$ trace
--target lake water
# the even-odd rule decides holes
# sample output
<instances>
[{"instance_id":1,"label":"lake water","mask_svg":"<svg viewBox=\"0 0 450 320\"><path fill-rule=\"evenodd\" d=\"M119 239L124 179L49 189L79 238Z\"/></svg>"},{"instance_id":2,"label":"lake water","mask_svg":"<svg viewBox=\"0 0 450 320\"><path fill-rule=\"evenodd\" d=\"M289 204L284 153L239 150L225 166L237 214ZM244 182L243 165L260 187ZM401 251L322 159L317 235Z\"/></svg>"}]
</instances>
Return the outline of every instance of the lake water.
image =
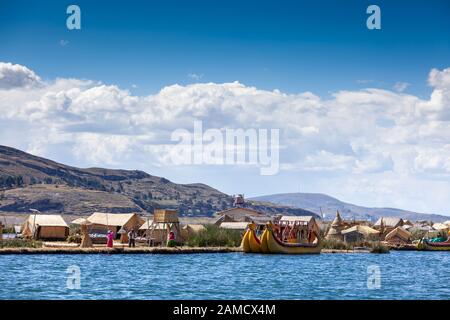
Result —
<instances>
[{"instance_id":1,"label":"lake water","mask_svg":"<svg viewBox=\"0 0 450 320\"><path fill-rule=\"evenodd\" d=\"M397 252L387 254L335 254L305 255L255 255L238 253L161 255L151 254L125 255L0 255L0 299L450 299L450 254L446 252ZM68 276L73 275L66 270L74 266L80 268L80 289L67 289ZM69 278L69 287L77 284ZM379 282L377 276L378 269L380 273Z\"/></svg>"}]
</instances>

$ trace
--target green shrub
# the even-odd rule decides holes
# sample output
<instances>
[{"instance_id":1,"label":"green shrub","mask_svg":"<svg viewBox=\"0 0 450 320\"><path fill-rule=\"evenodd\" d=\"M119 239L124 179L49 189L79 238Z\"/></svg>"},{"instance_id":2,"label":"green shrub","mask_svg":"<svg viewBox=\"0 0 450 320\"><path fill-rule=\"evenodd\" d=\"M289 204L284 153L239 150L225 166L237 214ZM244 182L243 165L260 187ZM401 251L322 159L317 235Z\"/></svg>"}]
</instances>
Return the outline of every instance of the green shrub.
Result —
<instances>
[{"instance_id":1,"label":"green shrub","mask_svg":"<svg viewBox=\"0 0 450 320\"><path fill-rule=\"evenodd\" d=\"M178 244L173 240L169 240L167 243L167 247L174 247Z\"/></svg>"},{"instance_id":2,"label":"green shrub","mask_svg":"<svg viewBox=\"0 0 450 320\"><path fill-rule=\"evenodd\" d=\"M81 230L80 226L75 225L71 225L69 228L69 235L72 235L81 234Z\"/></svg>"},{"instance_id":3,"label":"green shrub","mask_svg":"<svg viewBox=\"0 0 450 320\"><path fill-rule=\"evenodd\" d=\"M188 246L195 247L239 247L241 243L242 237L241 232L237 230L222 229L214 225L206 225L205 229L189 237L185 244Z\"/></svg>"},{"instance_id":4,"label":"green shrub","mask_svg":"<svg viewBox=\"0 0 450 320\"><path fill-rule=\"evenodd\" d=\"M77 234L70 234L67 238L67 242L72 243L81 243L82 238L81 235Z\"/></svg>"},{"instance_id":5,"label":"green shrub","mask_svg":"<svg viewBox=\"0 0 450 320\"><path fill-rule=\"evenodd\" d=\"M411 239L412 241L417 240L419 240L423 238L427 233L427 231L415 229L411 231Z\"/></svg>"},{"instance_id":6,"label":"green shrub","mask_svg":"<svg viewBox=\"0 0 450 320\"><path fill-rule=\"evenodd\" d=\"M2 233L5 234L14 234L15 232L15 231L14 227L6 227L2 229Z\"/></svg>"},{"instance_id":7,"label":"green shrub","mask_svg":"<svg viewBox=\"0 0 450 320\"><path fill-rule=\"evenodd\" d=\"M379 242L373 242L371 246L371 253L389 253L389 249L388 247L384 245Z\"/></svg>"},{"instance_id":8,"label":"green shrub","mask_svg":"<svg viewBox=\"0 0 450 320\"><path fill-rule=\"evenodd\" d=\"M332 240L322 239L322 246L324 249L345 250L352 250L355 248L367 248L373 253L389 253L389 248L382 244L378 241L369 241L345 242L340 240L330 239Z\"/></svg>"},{"instance_id":9,"label":"green shrub","mask_svg":"<svg viewBox=\"0 0 450 320\"><path fill-rule=\"evenodd\" d=\"M348 250L353 248L353 246L343 241L335 239L322 239L322 248L327 249L344 250Z\"/></svg>"},{"instance_id":10,"label":"green shrub","mask_svg":"<svg viewBox=\"0 0 450 320\"><path fill-rule=\"evenodd\" d=\"M42 242L40 241L25 239L10 239L6 240L0 241L0 248L41 248L42 246Z\"/></svg>"}]
</instances>

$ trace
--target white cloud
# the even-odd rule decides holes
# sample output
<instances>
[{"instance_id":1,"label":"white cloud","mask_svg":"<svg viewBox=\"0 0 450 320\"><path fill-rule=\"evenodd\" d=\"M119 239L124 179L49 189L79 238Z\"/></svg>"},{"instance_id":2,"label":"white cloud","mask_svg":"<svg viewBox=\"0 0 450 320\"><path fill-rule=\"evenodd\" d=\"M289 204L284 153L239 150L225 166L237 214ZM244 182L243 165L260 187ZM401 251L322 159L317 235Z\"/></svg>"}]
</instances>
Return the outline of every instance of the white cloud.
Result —
<instances>
[{"instance_id":1,"label":"white cloud","mask_svg":"<svg viewBox=\"0 0 450 320\"><path fill-rule=\"evenodd\" d=\"M41 79L31 70L21 65L9 63L0 62L0 89L26 88L33 87L37 86L41 84Z\"/></svg>"},{"instance_id":2,"label":"white cloud","mask_svg":"<svg viewBox=\"0 0 450 320\"><path fill-rule=\"evenodd\" d=\"M291 172L293 176L308 176L311 184L320 185L326 192L334 184L335 194L350 199L356 189L377 204L384 198L389 203L416 203L421 206L428 202L434 208L447 206L441 198L439 204L432 198L433 192L424 193L423 198L416 199L422 181L429 188L436 188L436 195L450 190L450 69L431 70L428 80L433 89L430 99L423 99L411 94L380 89L342 90L325 99L310 92L287 94L278 90L268 91L246 86L238 82L218 84L214 83L195 83L187 86L175 85L165 87L155 95L137 96L114 85L106 85L92 80L64 79L44 82L32 71L24 66L0 63L0 127L0 143L14 146L53 158L63 150L74 165L109 166L145 169L151 172L152 168L170 165L170 137L173 130L181 128L193 131L193 121L202 120L204 128L249 128L280 129L280 159L282 170ZM353 188L339 188L339 183L343 186L351 180Z\"/></svg>"},{"instance_id":3,"label":"white cloud","mask_svg":"<svg viewBox=\"0 0 450 320\"><path fill-rule=\"evenodd\" d=\"M202 74L193 73L189 73L188 76L190 78L197 81L201 79L201 77L202 79L204 75Z\"/></svg>"},{"instance_id":4,"label":"white cloud","mask_svg":"<svg viewBox=\"0 0 450 320\"><path fill-rule=\"evenodd\" d=\"M432 69L429 75L428 81L430 85L437 88L438 89L442 89L449 90L450 88L450 68L447 68L441 71L437 69Z\"/></svg>"},{"instance_id":5,"label":"white cloud","mask_svg":"<svg viewBox=\"0 0 450 320\"><path fill-rule=\"evenodd\" d=\"M395 91L400 92L402 92L406 90L410 85L409 83L405 82L396 82L393 87Z\"/></svg>"}]
</instances>

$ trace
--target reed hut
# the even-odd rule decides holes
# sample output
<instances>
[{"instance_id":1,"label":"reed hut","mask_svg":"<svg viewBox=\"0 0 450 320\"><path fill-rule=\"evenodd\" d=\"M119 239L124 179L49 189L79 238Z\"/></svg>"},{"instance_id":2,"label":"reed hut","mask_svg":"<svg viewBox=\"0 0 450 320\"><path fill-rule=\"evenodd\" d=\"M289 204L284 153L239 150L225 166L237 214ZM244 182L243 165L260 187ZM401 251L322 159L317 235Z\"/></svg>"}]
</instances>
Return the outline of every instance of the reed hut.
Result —
<instances>
[{"instance_id":1,"label":"reed hut","mask_svg":"<svg viewBox=\"0 0 450 320\"><path fill-rule=\"evenodd\" d=\"M246 229L250 222L222 222L219 227L223 229L226 229L243 231Z\"/></svg>"},{"instance_id":2,"label":"reed hut","mask_svg":"<svg viewBox=\"0 0 450 320\"><path fill-rule=\"evenodd\" d=\"M385 236L385 241L389 243L390 244L406 244L410 242L411 238L411 233L403 228L401 227L397 227L394 229Z\"/></svg>"},{"instance_id":3,"label":"reed hut","mask_svg":"<svg viewBox=\"0 0 450 320\"><path fill-rule=\"evenodd\" d=\"M113 213L107 213L95 212L91 215L87 219L91 224L89 228L90 232L100 234L106 234L109 229L116 235L116 239L121 235L117 232L122 229L126 231L134 230L138 230L145 220L141 218L138 214L134 213L121 214ZM125 236L120 237L122 242L126 243L128 241L126 233Z\"/></svg>"},{"instance_id":4,"label":"reed hut","mask_svg":"<svg viewBox=\"0 0 450 320\"><path fill-rule=\"evenodd\" d=\"M181 229L181 235L184 240L186 240L190 237L206 229L203 224L186 224L188 225L184 225Z\"/></svg>"},{"instance_id":5,"label":"reed hut","mask_svg":"<svg viewBox=\"0 0 450 320\"><path fill-rule=\"evenodd\" d=\"M218 217L215 223L218 227L222 222L249 222L250 220L260 218L267 219L267 221L270 221L270 217L268 217L263 213L256 210L250 208L238 207L234 207L229 209L217 212L214 215Z\"/></svg>"},{"instance_id":6,"label":"reed hut","mask_svg":"<svg viewBox=\"0 0 450 320\"><path fill-rule=\"evenodd\" d=\"M328 240L343 240L343 236L341 232L344 228L344 224L339 212L337 210L335 219L333 220L327 233L325 238Z\"/></svg>"},{"instance_id":7,"label":"reed hut","mask_svg":"<svg viewBox=\"0 0 450 320\"><path fill-rule=\"evenodd\" d=\"M373 240L377 239L378 240L380 233L380 231L374 229L368 226L362 225L356 225L354 226L349 228L341 231L341 233L343 237L343 240L348 243L354 242L358 242L366 240Z\"/></svg>"},{"instance_id":8,"label":"reed hut","mask_svg":"<svg viewBox=\"0 0 450 320\"><path fill-rule=\"evenodd\" d=\"M448 231L450 227L447 225L443 223L434 223L432 227L433 227L433 229L440 231L446 232Z\"/></svg>"},{"instance_id":9,"label":"reed hut","mask_svg":"<svg viewBox=\"0 0 450 320\"><path fill-rule=\"evenodd\" d=\"M69 227L62 217L61 215L51 215L37 214L33 214L28 216L28 217L22 226L22 236L26 238L30 238L50 240L62 240L66 239L69 234Z\"/></svg>"},{"instance_id":10,"label":"reed hut","mask_svg":"<svg viewBox=\"0 0 450 320\"><path fill-rule=\"evenodd\" d=\"M396 217L382 217L377 220L373 226L374 229L378 230L384 235L386 235L391 231L398 227L400 227L404 225L404 220L400 218Z\"/></svg>"}]
</instances>

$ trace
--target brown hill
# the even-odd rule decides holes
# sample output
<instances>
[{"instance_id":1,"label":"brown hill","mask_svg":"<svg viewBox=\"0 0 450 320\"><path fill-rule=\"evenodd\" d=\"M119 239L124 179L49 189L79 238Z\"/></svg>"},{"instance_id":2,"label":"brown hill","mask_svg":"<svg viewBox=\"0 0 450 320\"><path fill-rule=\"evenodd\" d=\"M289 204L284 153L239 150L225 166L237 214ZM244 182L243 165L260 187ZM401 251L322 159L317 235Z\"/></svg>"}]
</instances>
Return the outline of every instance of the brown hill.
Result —
<instances>
[{"instance_id":1,"label":"brown hill","mask_svg":"<svg viewBox=\"0 0 450 320\"><path fill-rule=\"evenodd\" d=\"M177 208L183 216L210 216L217 211L223 210L230 207L233 201L232 197L204 184L178 184L161 177L153 176L141 171L94 168L82 169L61 164L44 158L38 157L10 147L0 146L0 191L0 212L17 213L26 213L32 208L43 212L82 215L90 214L94 211L125 212L151 212L156 208ZM272 214L276 213L297 215L314 214L305 210L277 205L265 204L255 201L247 202L247 206Z\"/></svg>"}]
</instances>

